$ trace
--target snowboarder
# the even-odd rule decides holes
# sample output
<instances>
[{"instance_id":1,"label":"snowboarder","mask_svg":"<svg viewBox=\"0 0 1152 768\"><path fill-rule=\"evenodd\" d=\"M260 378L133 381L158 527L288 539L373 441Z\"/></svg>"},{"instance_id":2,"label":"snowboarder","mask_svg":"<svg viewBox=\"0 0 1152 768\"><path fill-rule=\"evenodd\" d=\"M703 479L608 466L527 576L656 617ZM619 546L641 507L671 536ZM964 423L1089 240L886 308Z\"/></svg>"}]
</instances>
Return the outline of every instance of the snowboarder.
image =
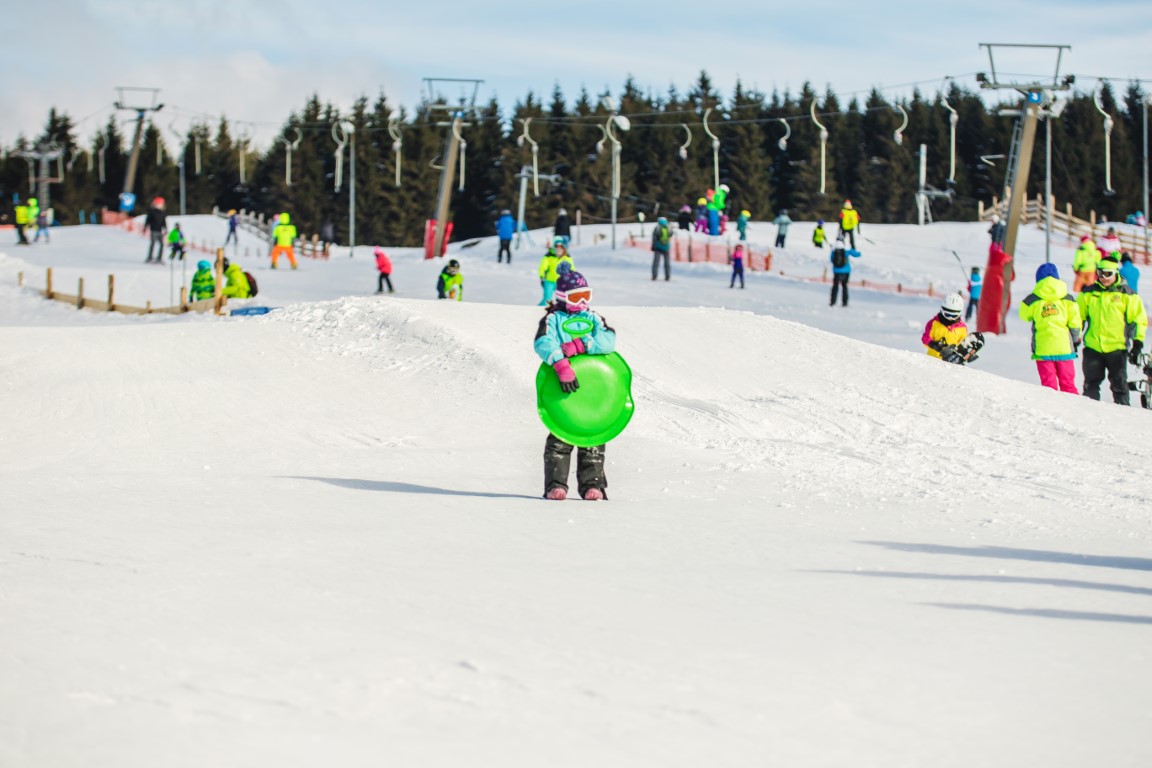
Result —
<instances>
[{"instance_id":1,"label":"snowboarder","mask_svg":"<svg viewBox=\"0 0 1152 768\"><path fill-rule=\"evenodd\" d=\"M965 312L965 322L970 321L973 315L977 310L982 290L982 276L981 278L979 267L972 267L971 273L968 282L967 288L969 295L969 300L967 308Z\"/></svg>"},{"instance_id":2,"label":"snowboarder","mask_svg":"<svg viewBox=\"0 0 1152 768\"><path fill-rule=\"evenodd\" d=\"M568 359L583 354L602 355L614 352L616 343L616 334L603 318L589 309L593 291L584 276L578 272L567 270L559 276L553 300L539 324L534 341L534 348L538 356L555 370L564 393L573 393L581 386ZM573 445L565 442L550 432L545 444L544 457L544 497L551 500L564 500L567 495ZM577 481L579 494L585 501L606 500L607 483L604 470L605 445L577 448ZM588 332L574 335L569 331L575 326L590 328Z\"/></svg>"},{"instance_id":3,"label":"snowboarder","mask_svg":"<svg viewBox=\"0 0 1152 768\"><path fill-rule=\"evenodd\" d=\"M849 299L849 292L848 288L851 270L850 258L858 258L862 255L855 249L845 249L844 239L838 238L830 255L830 261L832 265L833 281L830 300L830 306L835 306L839 290L842 286L842 306L847 307Z\"/></svg>"},{"instance_id":4,"label":"snowboarder","mask_svg":"<svg viewBox=\"0 0 1152 768\"><path fill-rule=\"evenodd\" d=\"M215 280L211 270L212 266L208 260L202 260L197 263L197 270L194 274L190 285L189 297L192 301L196 301L213 298L215 294Z\"/></svg>"},{"instance_id":5,"label":"snowboarder","mask_svg":"<svg viewBox=\"0 0 1152 768\"><path fill-rule=\"evenodd\" d=\"M438 299L445 299L462 301L463 285L463 277L460 273L460 265L457 260L451 259L438 276L437 285L437 293Z\"/></svg>"},{"instance_id":6,"label":"snowboarder","mask_svg":"<svg viewBox=\"0 0 1152 768\"><path fill-rule=\"evenodd\" d=\"M515 221L509 209L504 209L496 223L496 228L499 241L498 259L498 263L502 263L504 255L507 254L507 262L510 266L512 259L511 244L515 231Z\"/></svg>"},{"instance_id":7,"label":"snowboarder","mask_svg":"<svg viewBox=\"0 0 1152 768\"><path fill-rule=\"evenodd\" d=\"M782 209L777 217L775 218L773 223L777 226L777 233L775 243L775 247L784 248L788 229L792 222L786 209Z\"/></svg>"},{"instance_id":8,"label":"snowboarder","mask_svg":"<svg viewBox=\"0 0 1152 768\"><path fill-rule=\"evenodd\" d=\"M1019 317L1032 325L1032 353L1042 386L1077 395L1074 364L1081 341L1081 315L1077 302L1071 297L1066 284L1060 279L1056 265L1045 263L1036 270L1036 285L1031 293L1025 297L1019 308Z\"/></svg>"},{"instance_id":9,"label":"snowboarder","mask_svg":"<svg viewBox=\"0 0 1152 768\"><path fill-rule=\"evenodd\" d=\"M937 314L926 323L921 342L927 347L927 354L938 359L943 357L942 353L962 343L968 334L967 326L961 319L961 315L964 310L964 299L959 293L953 293L945 297Z\"/></svg>"},{"instance_id":10,"label":"snowboarder","mask_svg":"<svg viewBox=\"0 0 1152 768\"><path fill-rule=\"evenodd\" d=\"M1137 365L1142 351L1148 322L1143 302L1119 276L1119 262L1109 254L1100 260L1097 267L1097 280L1078 295L1076 301L1087 328L1084 335L1084 353L1082 365L1084 395L1095 400L1100 400L1100 387L1107 373L1114 404L1129 405L1126 361Z\"/></svg>"},{"instance_id":11,"label":"snowboarder","mask_svg":"<svg viewBox=\"0 0 1152 768\"><path fill-rule=\"evenodd\" d=\"M813 233L812 241L815 247L822 249L824 244L826 241L826 233L824 227L825 222L821 218L817 223Z\"/></svg>"},{"instance_id":12,"label":"snowboarder","mask_svg":"<svg viewBox=\"0 0 1152 768\"><path fill-rule=\"evenodd\" d=\"M730 288L733 288L738 277L739 278L741 290L745 288L744 269L744 246L737 244L732 254L732 264L733 270L730 282Z\"/></svg>"},{"instance_id":13,"label":"snowboarder","mask_svg":"<svg viewBox=\"0 0 1152 768\"><path fill-rule=\"evenodd\" d=\"M384 286L387 282L388 289L388 293L395 293L390 278L392 267L391 260L381 246L375 246L374 253L379 274L377 295L384 293Z\"/></svg>"},{"instance_id":14,"label":"snowboarder","mask_svg":"<svg viewBox=\"0 0 1152 768\"><path fill-rule=\"evenodd\" d=\"M658 270L661 260L663 260L664 275L665 281L670 280L670 256L672 233L666 217L659 217L656 225L653 230L651 244L651 249L653 253L652 272L652 281L657 280Z\"/></svg>"}]
</instances>

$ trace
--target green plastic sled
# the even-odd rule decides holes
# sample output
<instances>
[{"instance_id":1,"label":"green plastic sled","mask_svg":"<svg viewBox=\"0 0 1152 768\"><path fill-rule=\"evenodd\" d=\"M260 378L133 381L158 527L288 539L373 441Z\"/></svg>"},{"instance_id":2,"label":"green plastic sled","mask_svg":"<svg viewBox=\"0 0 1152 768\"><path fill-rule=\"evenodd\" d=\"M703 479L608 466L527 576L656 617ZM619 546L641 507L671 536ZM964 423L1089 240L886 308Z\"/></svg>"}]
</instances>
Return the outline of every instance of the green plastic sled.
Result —
<instances>
[{"instance_id":1,"label":"green plastic sled","mask_svg":"<svg viewBox=\"0 0 1152 768\"><path fill-rule=\"evenodd\" d=\"M624 430L633 415L634 405L631 394L632 372L625 360L614 352L606 355L580 355L568 359L580 385L576 392L566 394L561 389L557 374L551 366L542 363L536 377L537 401L539 415L545 426L561 440L578 447L592 447L608 442Z\"/></svg>"}]
</instances>

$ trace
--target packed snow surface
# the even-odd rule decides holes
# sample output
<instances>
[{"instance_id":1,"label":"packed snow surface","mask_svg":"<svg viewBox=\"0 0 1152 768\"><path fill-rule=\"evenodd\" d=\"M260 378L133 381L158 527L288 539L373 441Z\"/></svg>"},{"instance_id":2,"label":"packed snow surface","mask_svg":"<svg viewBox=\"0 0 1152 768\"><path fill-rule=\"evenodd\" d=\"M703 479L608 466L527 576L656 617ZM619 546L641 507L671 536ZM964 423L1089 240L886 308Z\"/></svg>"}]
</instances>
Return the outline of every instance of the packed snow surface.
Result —
<instances>
[{"instance_id":1,"label":"packed snow surface","mask_svg":"<svg viewBox=\"0 0 1152 768\"><path fill-rule=\"evenodd\" d=\"M56 227L51 245L0 247L0 766L749 766L1147 766L1152 760L1151 414L1041 389L1028 354L1027 329L1014 318L968 368L928 359L918 339L940 299L853 289L849 307L828 307L826 285L790 279L819 276L827 261L799 222L770 274L750 273L746 290L729 289L726 265L674 263L672 281L652 281L646 248L611 247L609 227L584 227L572 252L634 373L635 419L607 449L608 503L541 500L544 429L535 413L533 337L540 314L536 268L546 231L497 265L495 239L450 249L465 273L465 302L430 301L441 261L391 247L397 295L378 296L370 246L271 272L262 245L245 233L230 254L258 277L261 295L243 304L279 307L261 318L96 314L39 297L48 265L61 292L115 278L120 302L165 306L181 284L181 268L143 264L147 241L116 228ZM964 287L963 270L985 263L986 225L945 223L923 227L869 226L853 276L949 291ZM1014 302L1027 293L1044 252L1042 232L1023 229ZM194 241L222 242L226 224L210 216L179 217ZM752 244L770 246L775 228L754 222ZM1052 259L1067 273L1072 244L1060 238Z\"/></svg>"}]
</instances>

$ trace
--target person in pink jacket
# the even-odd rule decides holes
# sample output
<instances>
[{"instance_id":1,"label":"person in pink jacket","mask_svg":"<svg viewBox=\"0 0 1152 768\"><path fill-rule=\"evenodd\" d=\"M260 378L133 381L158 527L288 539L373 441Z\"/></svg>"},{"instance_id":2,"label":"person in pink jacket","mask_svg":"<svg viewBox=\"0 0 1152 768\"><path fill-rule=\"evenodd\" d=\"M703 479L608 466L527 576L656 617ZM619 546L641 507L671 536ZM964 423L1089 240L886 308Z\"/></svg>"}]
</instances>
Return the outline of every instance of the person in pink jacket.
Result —
<instances>
[{"instance_id":1,"label":"person in pink jacket","mask_svg":"<svg viewBox=\"0 0 1152 768\"><path fill-rule=\"evenodd\" d=\"M384 284L387 283L388 289L387 293L394 293L393 285L390 280L390 276L392 269L392 263L382 247L376 245L374 252L379 273L377 294L384 294Z\"/></svg>"}]
</instances>

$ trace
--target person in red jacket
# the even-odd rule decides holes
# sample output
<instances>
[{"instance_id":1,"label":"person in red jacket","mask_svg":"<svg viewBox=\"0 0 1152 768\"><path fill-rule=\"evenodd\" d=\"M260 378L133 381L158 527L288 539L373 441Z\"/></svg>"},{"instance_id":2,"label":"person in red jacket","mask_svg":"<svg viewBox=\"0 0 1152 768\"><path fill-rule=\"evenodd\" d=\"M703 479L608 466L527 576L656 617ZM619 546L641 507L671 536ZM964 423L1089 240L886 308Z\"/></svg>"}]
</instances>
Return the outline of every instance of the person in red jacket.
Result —
<instances>
[{"instance_id":1,"label":"person in red jacket","mask_svg":"<svg viewBox=\"0 0 1152 768\"><path fill-rule=\"evenodd\" d=\"M376 245L374 252L377 268L379 272L377 294L384 294L384 286L387 282L388 289L387 293L394 293L393 285L390 280L390 276L392 269L392 263L382 247Z\"/></svg>"},{"instance_id":2,"label":"person in red jacket","mask_svg":"<svg viewBox=\"0 0 1152 768\"><path fill-rule=\"evenodd\" d=\"M1013 258L997 243L993 242L989 249L989 257L984 279L984 286L977 310L977 331L985 333L1003 334L1006 329L1006 317L1011 305L1010 286L1015 277Z\"/></svg>"}]
</instances>

